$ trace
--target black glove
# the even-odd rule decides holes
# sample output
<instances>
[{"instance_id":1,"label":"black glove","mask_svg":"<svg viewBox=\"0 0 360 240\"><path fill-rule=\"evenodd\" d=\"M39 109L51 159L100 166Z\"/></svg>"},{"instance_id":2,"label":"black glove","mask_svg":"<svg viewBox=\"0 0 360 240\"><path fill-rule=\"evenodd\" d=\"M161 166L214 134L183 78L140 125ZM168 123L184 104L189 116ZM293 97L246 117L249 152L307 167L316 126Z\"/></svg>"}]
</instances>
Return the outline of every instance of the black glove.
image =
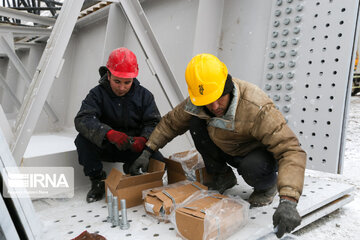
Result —
<instances>
[{"instance_id":1,"label":"black glove","mask_svg":"<svg viewBox=\"0 0 360 240\"><path fill-rule=\"evenodd\" d=\"M131 166L129 170L131 175L140 175L139 169L141 168L142 172L147 172L148 169L149 159L151 155L151 153L150 151L145 149L142 153L134 162Z\"/></svg>"},{"instance_id":2,"label":"black glove","mask_svg":"<svg viewBox=\"0 0 360 240\"><path fill-rule=\"evenodd\" d=\"M301 218L296 208L297 204L296 202L286 199L280 199L280 202L273 216L273 223L274 227L278 226L278 230L276 234L277 238L281 238L286 232L289 233L297 227L301 222Z\"/></svg>"}]
</instances>

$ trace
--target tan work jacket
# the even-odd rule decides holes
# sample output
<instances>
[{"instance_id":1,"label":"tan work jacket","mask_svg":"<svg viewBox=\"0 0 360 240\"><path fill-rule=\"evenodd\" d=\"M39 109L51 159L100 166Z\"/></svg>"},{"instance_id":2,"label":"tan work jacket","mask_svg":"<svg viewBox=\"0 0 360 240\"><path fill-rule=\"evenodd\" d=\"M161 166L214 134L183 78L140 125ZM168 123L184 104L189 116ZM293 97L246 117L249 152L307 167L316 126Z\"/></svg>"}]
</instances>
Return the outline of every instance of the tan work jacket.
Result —
<instances>
[{"instance_id":1,"label":"tan work jacket","mask_svg":"<svg viewBox=\"0 0 360 240\"><path fill-rule=\"evenodd\" d=\"M287 196L292 197L298 200L302 192L304 179L304 173L306 162L306 154L299 145L299 141L293 132L288 126L282 114L278 111L270 98L259 88L255 85L235 78L233 78L234 85L233 96L229 107L226 113L223 117L211 117L204 111L204 107L199 107L192 104L189 97L164 116L154 130L146 144L151 149L156 150L163 147L175 137L184 133L189 129L189 121L192 115L207 120L209 136L218 147L231 156L244 156L253 150L257 148L265 146L269 152L273 154L274 158L278 160L279 168L277 185L280 196Z\"/></svg>"}]
</instances>

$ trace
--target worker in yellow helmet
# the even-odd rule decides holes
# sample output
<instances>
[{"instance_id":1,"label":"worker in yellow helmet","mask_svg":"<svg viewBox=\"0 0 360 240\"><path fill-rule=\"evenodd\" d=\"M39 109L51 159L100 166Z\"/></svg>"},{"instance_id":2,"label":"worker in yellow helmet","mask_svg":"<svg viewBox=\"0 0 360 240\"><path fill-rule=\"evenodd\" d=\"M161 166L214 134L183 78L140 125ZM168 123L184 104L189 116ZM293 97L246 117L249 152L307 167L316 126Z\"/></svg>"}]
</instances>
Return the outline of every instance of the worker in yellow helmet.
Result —
<instances>
[{"instance_id":1,"label":"worker in yellow helmet","mask_svg":"<svg viewBox=\"0 0 360 240\"><path fill-rule=\"evenodd\" d=\"M254 190L248 200L253 208L270 204L278 190L280 197L280 203L273 216L273 224L278 227L277 237L281 237L285 232L290 232L301 223L301 219L296 209L297 203L302 192L304 179L304 172L306 161L306 154L302 149L296 136L288 126L282 114L278 111L270 98L259 88L252 84L232 77L228 73L227 66L216 57L210 54L201 54L194 57L189 63L186 69L185 76L190 96L163 117L150 136L143 153L130 168L130 173L134 175L139 174L139 168L146 172L150 154L163 147L175 137L184 133L189 129L195 144L196 148L203 157L207 172L214 175L213 183L209 187L222 193L235 185L237 181L231 166L237 169L237 171Z\"/></svg>"}]
</instances>

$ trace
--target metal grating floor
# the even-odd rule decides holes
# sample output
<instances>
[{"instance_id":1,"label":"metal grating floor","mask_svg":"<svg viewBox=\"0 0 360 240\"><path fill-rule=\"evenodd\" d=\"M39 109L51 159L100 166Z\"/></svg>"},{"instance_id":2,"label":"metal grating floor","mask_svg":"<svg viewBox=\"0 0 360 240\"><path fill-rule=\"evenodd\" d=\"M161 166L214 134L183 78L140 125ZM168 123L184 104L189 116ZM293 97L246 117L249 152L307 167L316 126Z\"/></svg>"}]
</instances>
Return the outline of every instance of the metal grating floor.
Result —
<instances>
[{"instance_id":1,"label":"metal grating floor","mask_svg":"<svg viewBox=\"0 0 360 240\"><path fill-rule=\"evenodd\" d=\"M181 239L176 233L175 227L170 223L159 222L155 219L145 214L143 206L139 206L128 209L128 218L130 222L130 228L127 230L122 230L118 227L112 228L110 223L106 223L107 213L105 200L89 204L85 203L85 197L88 189L81 189L76 192L74 199L43 199L34 201L34 205L44 226L44 230L43 239L70 239L76 237L82 232L86 230L91 233L96 232L109 239ZM296 229L299 229L329 213L339 208L352 200L354 196L348 195L354 189L351 185L318 179L310 177L306 177L304 191L298 206L299 213L303 218L302 225ZM250 209L248 222L244 228L240 230L228 239L257 239L266 235L268 239L276 239L274 235L269 234L272 230L272 216L278 204L278 196L271 205L262 208ZM252 191L250 187L244 183L241 177L239 177L237 186L224 193L228 195L239 195L246 200Z\"/></svg>"}]
</instances>

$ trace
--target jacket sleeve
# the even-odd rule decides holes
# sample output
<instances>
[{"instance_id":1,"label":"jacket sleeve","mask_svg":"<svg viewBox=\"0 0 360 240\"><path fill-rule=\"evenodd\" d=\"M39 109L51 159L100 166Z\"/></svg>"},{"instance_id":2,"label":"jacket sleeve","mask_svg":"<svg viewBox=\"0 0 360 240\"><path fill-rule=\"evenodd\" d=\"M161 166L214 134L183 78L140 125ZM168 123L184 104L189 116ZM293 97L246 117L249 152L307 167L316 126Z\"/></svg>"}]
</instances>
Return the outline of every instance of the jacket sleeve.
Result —
<instances>
[{"instance_id":1,"label":"jacket sleeve","mask_svg":"<svg viewBox=\"0 0 360 240\"><path fill-rule=\"evenodd\" d=\"M91 90L82 103L80 110L76 116L74 120L76 130L82 135L93 143L100 147L102 146L105 138L106 133L112 128L105 124L100 122L99 118L100 119L102 115L101 102L101 98L94 92L96 91Z\"/></svg>"},{"instance_id":2,"label":"jacket sleeve","mask_svg":"<svg viewBox=\"0 0 360 240\"><path fill-rule=\"evenodd\" d=\"M279 195L292 197L298 200L302 192L304 179L304 174L306 162L306 154L300 146L299 142L296 136L288 126L282 114L277 110L273 104L268 104L263 106L257 115L253 126L251 130L252 135L259 141L262 142L278 161L279 168L278 173L278 187Z\"/></svg>"},{"instance_id":3,"label":"jacket sleeve","mask_svg":"<svg viewBox=\"0 0 360 240\"><path fill-rule=\"evenodd\" d=\"M148 92L146 92L145 96L143 99L143 106L142 104L143 112L142 120L143 122L143 128L140 135L148 139L156 126L159 122L161 118L159 111L155 102L155 100L152 93Z\"/></svg>"},{"instance_id":4,"label":"jacket sleeve","mask_svg":"<svg viewBox=\"0 0 360 240\"><path fill-rule=\"evenodd\" d=\"M152 133L149 139L146 144L150 148L155 151L163 147L174 138L179 135L184 134L189 128L189 122L191 115L185 112L184 109L187 99L175 107L172 111L168 112L161 120Z\"/></svg>"}]
</instances>

